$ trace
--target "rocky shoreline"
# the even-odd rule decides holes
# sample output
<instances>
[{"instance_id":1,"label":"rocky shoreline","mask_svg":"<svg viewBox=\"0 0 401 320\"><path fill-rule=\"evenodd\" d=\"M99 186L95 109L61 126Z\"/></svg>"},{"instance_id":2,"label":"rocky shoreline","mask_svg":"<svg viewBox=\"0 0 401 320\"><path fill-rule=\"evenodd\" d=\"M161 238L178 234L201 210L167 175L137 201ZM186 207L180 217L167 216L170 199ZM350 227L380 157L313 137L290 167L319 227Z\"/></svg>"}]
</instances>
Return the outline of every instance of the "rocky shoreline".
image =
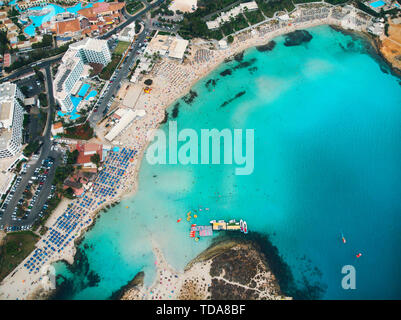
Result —
<instances>
[{"instance_id":1,"label":"rocky shoreline","mask_svg":"<svg viewBox=\"0 0 401 320\"><path fill-rule=\"evenodd\" d=\"M170 298L176 300L203 300L207 299L216 300L272 300L293 299L283 293L276 276L271 269L275 263L271 263L258 243L259 240L267 238L255 236L252 240L241 237L220 237L208 248L188 263L183 272L178 272L169 278L165 266L159 267L160 279L165 278L169 280L169 285L173 284L176 292ZM140 272L126 285L112 295L112 299L132 300L153 299L163 298L152 296L163 286L162 281L156 280L156 284L149 289L144 287L143 281L144 273Z\"/></svg>"}]
</instances>

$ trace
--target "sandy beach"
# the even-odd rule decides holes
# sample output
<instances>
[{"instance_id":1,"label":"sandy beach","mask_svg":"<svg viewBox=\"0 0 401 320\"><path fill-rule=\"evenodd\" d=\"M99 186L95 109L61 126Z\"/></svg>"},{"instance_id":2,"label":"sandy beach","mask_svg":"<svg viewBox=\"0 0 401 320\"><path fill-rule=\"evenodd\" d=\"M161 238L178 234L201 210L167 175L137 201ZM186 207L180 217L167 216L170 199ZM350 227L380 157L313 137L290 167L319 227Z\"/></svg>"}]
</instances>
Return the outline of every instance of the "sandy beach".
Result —
<instances>
[{"instance_id":1,"label":"sandy beach","mask_svg":"<svg viewBox=\"0 0 401 320\"><path fill-rule=\"evenodd\" d=\"M58 219L65 217L65 213L72 207L78 223L72 234L71 241L64 244L63 250L44 258L44 264L49 265L62 259L69 263L73 263L75 252L75 241L80 238L93 223L98 212L106 206L136 192L138 185L137 177L142 159L152 131L158 127L165 117L165 109L178 99L186 94L195 83L206 76L227 59L251 47L262 45L277 37L299 29L304 29L320 25L334 25L341 27L340 21L329 14L326 18L316 19L297 23L279 22L270 21L244 31L236 35L233 43L226 49L219 49L214 42L197 39L191 41L188 57L183 63L163 58L155 65L152 71L137 83L126 86L122 85L118 95L121 99L119 105L124 108L142 109L146 111L146 116L133 121L127 129L113 140L113 145L128 148L137 152L132 162L129 162L119 183L120 188L112 194L101 195L101 201L97 201L100 196L94 192L89 192L86 199L70 201L64 200L49 219L46 225L50 228L58 223ZM205 278L203 282L196 284L201 299L207 297L207 287L210 265L201 263L193 268L190 273L184 276L171 268L156 245L154 243L155 263L157 267L157 276L154 283L148 290L144 289L138 294L138 298L145 299L183 299L181 288L186 281L187 285L193 279ZM33 257L33 252L9 275L0 283L0 299L30 299L38 297L36 293L40 291L47 274L39 270L30 273L24 265ZM150 95L142 92L132 106L123 106L124 98L130 90L143 90L145 79L153 79ZM37 248L45 250L47 244L45 240L52 236L48 233L37 243ZM107 131L105 127L100 125L96 132L98 138L101 142ZM363 32L364 25L355 29ZM326 5L331 10L332 6Z\"/></svg>"}]
</instances>

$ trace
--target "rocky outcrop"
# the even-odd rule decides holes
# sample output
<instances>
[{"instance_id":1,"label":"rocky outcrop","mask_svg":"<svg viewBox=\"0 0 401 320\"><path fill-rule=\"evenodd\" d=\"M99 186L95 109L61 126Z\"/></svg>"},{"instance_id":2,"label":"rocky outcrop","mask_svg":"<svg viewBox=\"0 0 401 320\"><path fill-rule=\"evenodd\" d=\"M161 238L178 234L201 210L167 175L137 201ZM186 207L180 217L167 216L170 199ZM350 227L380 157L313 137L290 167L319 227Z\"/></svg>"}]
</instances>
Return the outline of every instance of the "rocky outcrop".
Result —
<instances>
[{"instance_id":1,"label":"rocky outcrop","mask_svg":"<svg viewBox=\"0 0 401 320\"><path fill-rule=\"evenodd\" d=\"M275 48L276 44L277 43L273 40L271 40L271 41L264 45L257 46L256 49L260 52L266 52L271 51Z\"/></svg>"},{"instance_id":2,"label":"rocky outcrop","mask_svg":"<svg viewBox=\"0 0 401 320\"><path fill-rule=\"evenodd\" d=\"M378 48L381 54L389 63L394 69L398 70L399 75L401 72L401 24L393 24L390 19L388 30L387 32L388 36L382 36L378 42Z\"/></svg>"},{"instance_id":3,"label":"rocky outcrop","mask_svg":"<svg viewBox=\"0 0 401 320\"><path fill-rule=\"evenodd\" d=\"M119 290L113 293L111 297L112 300L138 300L140 297L140 293L144 283L144 272L139 272L128 284L124 286Z\"/></svg>"},{"instance_id":4,"label":"rocky outcrop","mask_svg":"<svg viewBox=\"0 0 401 320\"><path fill-rule=\"evenodd\" d=\"M211 282L208 286L208 294L207 298L214 299L238 300L261 299L287 299L282 293L276 278L270 269L264 255L260 250L257 244L251 241L248 241L236 239L223 241L209 248L187 265L186 272L190 272L195 265L201 263L210 265L209 271Z\"/></svg>"},{"instance_id":5,"label":"rocky outcrop","mask_svg":"<svg viewBox=\"0 0 401 320\"><path fill-rule=\"evenodd\" d=\"M287 46L296 46L301 44L307 42L311 41L312 37L312 36L308 31L304 30L296 30L296 31L289 33L285 35L285 40L284 45Z\"/></svg>"},{"instance_id":6,"label":"rocky outcrop","mask_svg":"<svg viewBox=\"0 0 401 320\"><path fill-rule=\"evenodd\" d=\"M164 276L169 281L174 281L174 287L177 291L169 298L183 300L201 300L210 299L239 300L262 300L292 299L282 294L278 281L270 268L265 256L256 242L239 238L222 240L212 245L187 264L183 272L178 273L174 276L158 271L158 276L161 280ZM119 294L113 297L125 300L150 299L159 299L162 290L164 285L156 280L154 286L148 290L143 287L143 280L131 283L121 290ZM156 291L159 295L155 296Z\"/></svg>"}]
</instances>

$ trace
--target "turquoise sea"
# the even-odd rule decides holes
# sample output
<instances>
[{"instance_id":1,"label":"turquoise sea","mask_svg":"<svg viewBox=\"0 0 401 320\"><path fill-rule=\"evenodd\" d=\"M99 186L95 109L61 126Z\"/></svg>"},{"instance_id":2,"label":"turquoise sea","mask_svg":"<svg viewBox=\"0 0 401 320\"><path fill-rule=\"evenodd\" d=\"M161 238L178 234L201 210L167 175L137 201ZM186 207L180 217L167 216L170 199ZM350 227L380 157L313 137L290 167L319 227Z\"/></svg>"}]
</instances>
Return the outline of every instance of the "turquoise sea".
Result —
<instances>
[{"instance_id":1,"label":"turquoise sea","mask_svg":"<svg viewBox=\"0 0 401 320\"><path fill-rule=\"evenodd\" d=\"M140 171L138 193L102 214L79 246L80 255L71 269L61 262L56 265L57 273L66 279L58 297L72 299L105 299L134 277L137 272L144 270L146 283L151 284L154 274L154 259L149 242L151 237L160 245L168 261L179 270L211 243L204 238L197 242L189 238L189 225L185 220L187 211L208 207L209 211L198 211L197 224L206 224L213 219L246 218L250 231L268 235L291 270L300 287L307 285L321 288L319 299L401 299L401 82L378 57L372 56L372 49L365 40L338 32L327 26L308 29L313 37L311 41L298 46L286 47L282 36L274 40L278 43L272 51L260 52L254 48L247 50L242 60L225 63L193 87L198 95L191 105L179 100L177 121L179 129L243 128L255 130L255 168L253 174L239 177L234 174L235 165L151 165L144 161ZM356 290L342 290L341 285L341 267L352 264L356 270ZM221 72L231 69L231 75L221 76ZM342 244L341 233L348 243ZM168 123L161 128L168 131ZM234 99L243 90L244 95ZM362 257L356 258L356 253L362 253ZM172 119L172 106L168 114Z\"/></svg>"}]
</instances>

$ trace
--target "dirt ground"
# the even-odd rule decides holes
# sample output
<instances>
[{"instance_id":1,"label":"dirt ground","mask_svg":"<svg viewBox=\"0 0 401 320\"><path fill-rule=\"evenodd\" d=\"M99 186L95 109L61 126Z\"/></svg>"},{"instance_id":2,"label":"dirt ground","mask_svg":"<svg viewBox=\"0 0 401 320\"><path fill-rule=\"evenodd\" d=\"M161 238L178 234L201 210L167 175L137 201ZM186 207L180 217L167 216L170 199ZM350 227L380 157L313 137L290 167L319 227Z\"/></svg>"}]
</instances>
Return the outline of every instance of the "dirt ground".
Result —
<instances>
[{"instance_id":1,"label":"dirt ground","mask_svg":"<svg viewBox=\"0 0 401 320\"><path fill-rule=\"evenodd\" d=\"M390 21L389 31L388 29L389 37L383 38L380 50L387 60L392 63L393 66L401 70L401 24L392 24Z\"/></svg>"},{"instance_id":2,"label":"dirt ground","mask_svg":"<svg viewBox=\"0 0 401 320\"><path fill-rule=\"evenodd\" d=\"M173 11L179 10L183 12L193 12L192 7L194 6L196 9L197 5L197 0L174 0L171 4L169 9Z\"/></svg>"}]
</instances>

